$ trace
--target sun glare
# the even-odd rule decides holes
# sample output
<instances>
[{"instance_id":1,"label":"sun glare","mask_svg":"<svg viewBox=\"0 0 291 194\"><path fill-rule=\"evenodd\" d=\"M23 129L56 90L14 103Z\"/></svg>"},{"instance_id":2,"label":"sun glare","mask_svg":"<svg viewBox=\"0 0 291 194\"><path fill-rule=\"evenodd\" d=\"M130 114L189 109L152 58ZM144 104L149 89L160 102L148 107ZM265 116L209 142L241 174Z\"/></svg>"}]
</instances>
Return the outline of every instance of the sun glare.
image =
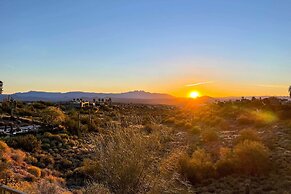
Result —
<instances>
[{"instance_id":1,"label":"sun glare","mask_svg":"<svg viewBox=\"0 0 291 194\"><path fill-rule=\"evenodd\" d=\"M200 93L197 91L192 91L191 93L190 91L189 97L194 99L200 96Z\"/></svg>"}]
</instances>

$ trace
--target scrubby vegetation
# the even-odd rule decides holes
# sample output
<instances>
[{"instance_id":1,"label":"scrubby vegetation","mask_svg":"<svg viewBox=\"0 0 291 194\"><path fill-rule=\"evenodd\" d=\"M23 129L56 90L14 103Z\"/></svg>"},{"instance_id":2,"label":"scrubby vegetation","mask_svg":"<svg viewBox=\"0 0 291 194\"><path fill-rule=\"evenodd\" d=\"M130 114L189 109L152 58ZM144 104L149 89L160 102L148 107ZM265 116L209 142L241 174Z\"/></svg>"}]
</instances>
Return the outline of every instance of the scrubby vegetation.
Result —
<instances>
[{"instance_id":1,"label":"scrubby vegetation","mask_svg":"<svg viewBox=\"0 0 291 194\"><path fill-rule=\"evenodd\" d=\"M210 104L198 105L194 103L185 107L176 107L161 105L150 105L118 104L93 110L85 109L79 110L63 105L39 102L26 104L21 102L15 111L15 115L31 117L43 123L43 130L37 133L0 138L0 182L29 193L208 193L242 193L250 191L252 193L289 193L291 186L291 168L290 164L291 156L291 103L286 101L274 98L263 99L242 100L231 102L219 102ZM1 110L5 113L5 105Z\"/></svg>"}]
</instances>

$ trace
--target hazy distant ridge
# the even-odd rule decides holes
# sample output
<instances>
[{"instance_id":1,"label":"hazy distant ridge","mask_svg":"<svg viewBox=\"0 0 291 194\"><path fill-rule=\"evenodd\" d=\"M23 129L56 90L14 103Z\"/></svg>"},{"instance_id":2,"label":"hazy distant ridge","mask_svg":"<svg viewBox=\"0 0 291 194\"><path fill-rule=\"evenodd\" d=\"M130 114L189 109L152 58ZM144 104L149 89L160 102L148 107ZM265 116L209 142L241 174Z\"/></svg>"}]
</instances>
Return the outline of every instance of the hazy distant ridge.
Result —
<instances>
[{"instance_id":1,"label":"hazy distant ridge","mask_svg":"<svg viewBox=\"0 0 291 194\"><path fill-rule=\"evenodd\" d=\"M11 95L14 99L26 101L41 101L39 100L46 101L67 101L71 100L75 98L81 98L91 100L94 98L102 98L109 97L113 99L130 99L149 100L166 99L170 99L174 98L173 96L166 94L157 93L153 93L142 91L133 91L122 93L104 93L82 92L67 92L63 93L59 92L48 92L32 91L28 91L30 92L16 93L15 93ZM2 95L1 94L0 99L7 97L7 95Z\"/></svg>"}]
</instances>

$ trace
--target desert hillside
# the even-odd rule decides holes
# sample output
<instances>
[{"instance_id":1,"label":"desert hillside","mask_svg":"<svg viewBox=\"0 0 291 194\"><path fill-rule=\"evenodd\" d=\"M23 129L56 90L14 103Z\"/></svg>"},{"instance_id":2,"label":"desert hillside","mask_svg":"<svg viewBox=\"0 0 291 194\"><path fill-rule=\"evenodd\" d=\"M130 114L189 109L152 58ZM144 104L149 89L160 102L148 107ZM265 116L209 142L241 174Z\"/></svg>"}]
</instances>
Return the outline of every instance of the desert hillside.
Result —
<instances>
[{"instance_id":1,"label":"desert hillside","mask_svg":"<svg viewBox=\"0 0 291 194\"><path fill-rule=\"evenodd\" d=\"M29 131L21 133L16 130L15 135L3 132L1 138L1 175L1 183L28 193L44 193L48 191L56 193L247 193L289 193L291 186L291 168L290 164L291 156L291 102L274 98L263 99L241 100L225 102L215 102L207 104L178 107L162 105L121 104L101 105L92 109L77 109L69 106L43 102L25 103L18 102L14 115L14 119L7 117L9 110L8 102L4 102L1 107L2 119L1 123L2 129L6 122L15 123L18 118L22 118L22 126L26 117L28 123L38 122L40 126L37 131Z\"/></svg>"}]
</instances>

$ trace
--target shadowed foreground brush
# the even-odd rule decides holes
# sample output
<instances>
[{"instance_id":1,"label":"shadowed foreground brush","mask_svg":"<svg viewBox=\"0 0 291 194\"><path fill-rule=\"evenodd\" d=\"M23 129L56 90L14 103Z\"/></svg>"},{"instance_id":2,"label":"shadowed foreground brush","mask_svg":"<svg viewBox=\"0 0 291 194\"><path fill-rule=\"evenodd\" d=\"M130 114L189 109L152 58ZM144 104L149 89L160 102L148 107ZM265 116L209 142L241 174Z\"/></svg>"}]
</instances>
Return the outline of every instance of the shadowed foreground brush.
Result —
<instances>
[{"instance_id":1,"label":"shadowed foreground brush","mask_svg":"<svg viewBox=\"0 0 291 194\"><path fill-rule=\"evenodd\" d=\"M180 149L176 149L174 152L170 152L174 147L169 146L173 141L167 128L161 128L154 132L149 134L140 129L131 128L129 129L117 129L117 130L101 136L95 140L96 144L96 148L93 159L86 161L80 170L89 177L92 184L87 187L86 192L88 192L97 189L96 192L100 190L107 192L106 187L110 192L117 193L153 193L160 192L175 193L179 192L188 193L188 189L189 185L181 180L178 171L178 159L184 151Z\"/></svg>"}]
</instances>

